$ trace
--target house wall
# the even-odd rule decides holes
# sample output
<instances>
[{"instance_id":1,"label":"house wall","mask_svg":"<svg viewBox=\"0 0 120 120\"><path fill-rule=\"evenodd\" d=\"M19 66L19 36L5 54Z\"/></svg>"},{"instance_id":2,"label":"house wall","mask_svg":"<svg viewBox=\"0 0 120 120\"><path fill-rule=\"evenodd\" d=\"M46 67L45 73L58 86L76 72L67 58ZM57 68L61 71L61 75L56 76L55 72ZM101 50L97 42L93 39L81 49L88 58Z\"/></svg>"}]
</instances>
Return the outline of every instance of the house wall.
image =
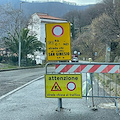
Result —
<instances>
[{"instance_id":1,"label":"house wall","mask_svg":"<svg viewBox=\"0 0 120 120\"><path fill-rule=\"evenodd\" d=\"M46 36L45 33L45 23L42 22L41 25L41 31L40 35L41 33L40 40L41 42L45 44L46 44L45 41Z\"/></svg>"},{"instance_id":2,"label":"house wall","mask_svg":"<svg viewBox=\"0 0 120 120\"><path fill-rule=\"evenodd\" d=\"M40 38L41 34L40 35L41 31L41 21L37 15L35 14L33 14L30 20L30 22L28 26L29 31L30 29L30 34L32 35L36 35L36 36L40 42Z\"/></svg>"}]
</instances>

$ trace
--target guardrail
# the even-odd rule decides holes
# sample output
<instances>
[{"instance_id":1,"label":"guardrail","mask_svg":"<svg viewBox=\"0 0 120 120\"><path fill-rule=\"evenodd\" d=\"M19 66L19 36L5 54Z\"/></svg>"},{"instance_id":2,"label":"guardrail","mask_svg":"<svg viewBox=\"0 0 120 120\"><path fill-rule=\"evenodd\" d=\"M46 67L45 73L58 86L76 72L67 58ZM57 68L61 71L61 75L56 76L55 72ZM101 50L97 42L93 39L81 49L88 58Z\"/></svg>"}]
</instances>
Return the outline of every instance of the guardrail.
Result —
<instances>
[{"instance_id":1,"label":"guardrail","mask_svg":"<svg viewBox=\"0 0 120 120\"><path fill-rule=\"evenodd\" d=\"M84 82L85 86L84 88L85 92L82 95L82 97L86 97L86 101L88 97L90 97L92 98L93 108L94 106L94 98L109 98L113 100L113 99L115 100L116 112L117 114L118 112L118 106L117 99L120 99L120 87L117 85L120 83L119 76L119 63L82 63L76 62L78 63L61 62L54 62L46 64L46 74L49 73L47 69L47 66L50 65L55 65L55 69L54 73L57 74L63 74L67 73L71 74L75 73L73 74L85 73L86 75L86 81ZM91 92L89 92L89 90L91 87ZM94 81L94 86L93 84Z\"/></svg>"}]
</instances>

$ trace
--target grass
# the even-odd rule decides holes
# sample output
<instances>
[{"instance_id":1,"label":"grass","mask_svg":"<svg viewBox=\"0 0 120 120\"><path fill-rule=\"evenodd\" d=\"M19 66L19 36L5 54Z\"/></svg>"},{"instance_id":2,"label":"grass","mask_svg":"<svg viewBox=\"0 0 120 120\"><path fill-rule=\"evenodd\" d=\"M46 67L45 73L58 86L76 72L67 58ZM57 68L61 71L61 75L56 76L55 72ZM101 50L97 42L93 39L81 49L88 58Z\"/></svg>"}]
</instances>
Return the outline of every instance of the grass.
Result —
<instances>
[{"instance_id":1,"label":"grass","mask_svg":"<svg viewBox=\"0 0 120 120\"><path fill-rule=\"evenodd\" d=\"M27 68L25 69L29 68L27 69L32 68L42 68L46 66L44 64L40 65L30 66L22 66L20 67L15 65L7 64L0 63L0 71L3 70L17 69L20 68L22 69Z\"/></svg>"},{"instance_id":2,"label":"grass","mask_svg":"<svg viewBox=\"0 0 120 120\"><path fill-rule=\"evenodd\" d=\"M13 69L18 68L18 66L11 65L7 64L2 64L4 63L1 64L0 62L0 70Z\"/></svg>"}]
</instances>

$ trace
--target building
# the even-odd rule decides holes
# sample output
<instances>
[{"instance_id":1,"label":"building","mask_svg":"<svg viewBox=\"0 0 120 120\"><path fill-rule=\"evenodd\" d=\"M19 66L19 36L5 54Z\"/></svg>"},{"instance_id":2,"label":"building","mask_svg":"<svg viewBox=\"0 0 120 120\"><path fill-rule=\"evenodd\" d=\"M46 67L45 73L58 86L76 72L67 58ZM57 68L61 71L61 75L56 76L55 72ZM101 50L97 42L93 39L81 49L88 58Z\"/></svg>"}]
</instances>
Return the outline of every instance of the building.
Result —
<instances>
[{"instance_id":1,"label":"building","mask_svg":"<svg viewBox=\"0 0 120 120\"><path fill-rule=\"evenodd\" d=\"M10 52L9 51L7 48L0 48L0 56L10 56Z\"/></svg>"},{"instance_id":2,"label":"building","mask_svg":"<svg viewBox=\"0 0 120 120\"><path fill-rule=\"evenodd\" d=\"M46 36L45 33L45 24L48 23L63 23L67 22L65 19L53 17L54 16L49 16L48 14L40 13L34 13L31 17L28 27L29 31L30 29L30 34L32 35L36 34L36 36L38 39L40 41L45 44L46 44L45 41ZM43 60L45 60L46 54L45 54L42 52L35 52L34 54L36 55L32 56L34 55L28 55L28 57L33 59L36 60L37 65L38 64L42 64Z\"/></svg>"}]
</instances>

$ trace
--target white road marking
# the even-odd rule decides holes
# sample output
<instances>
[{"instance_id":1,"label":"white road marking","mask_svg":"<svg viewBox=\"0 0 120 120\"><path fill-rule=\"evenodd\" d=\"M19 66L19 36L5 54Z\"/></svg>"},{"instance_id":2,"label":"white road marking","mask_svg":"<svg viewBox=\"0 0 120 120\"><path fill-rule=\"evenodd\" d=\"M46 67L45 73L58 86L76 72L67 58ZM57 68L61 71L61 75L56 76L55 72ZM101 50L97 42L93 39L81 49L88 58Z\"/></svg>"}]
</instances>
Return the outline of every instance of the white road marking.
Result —
<instances>
[{"instance_id":1,"label":"white road marking","mask_svg":"<svg viewBox=\"0 0 120 120\"><path fill-rule=\"evenodd\" d=\"M3 94L0 98L1 101L4 97L5 98L12 94L25 87L38 80L44 78L44 76L40 76L42 77L39 77L35 79L34 79L31 81L13 90L4 95Z\"/></svg>"}]
</instances>

